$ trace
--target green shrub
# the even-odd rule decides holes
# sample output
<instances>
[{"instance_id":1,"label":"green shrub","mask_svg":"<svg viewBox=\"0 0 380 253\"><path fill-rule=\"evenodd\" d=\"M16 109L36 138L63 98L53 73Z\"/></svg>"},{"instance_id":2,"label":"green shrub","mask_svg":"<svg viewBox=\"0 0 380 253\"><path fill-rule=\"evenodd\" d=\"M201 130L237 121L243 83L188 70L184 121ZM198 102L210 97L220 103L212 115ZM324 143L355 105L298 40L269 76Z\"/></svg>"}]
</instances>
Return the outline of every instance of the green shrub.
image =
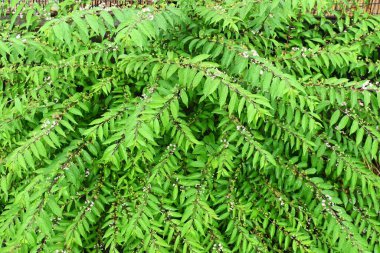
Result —
<instances>
[{"instance_id":1,"label":"green shrub","mask_svg":"<svg viewBox=\"0 0 380 253\"><path fill-rule=\"evenodd\" d=\"M334 20L323 16L332 6L325 1L230 0L222 1L182 1L175 5L122 9L80 8L71 1L62 2L57 16L52 18L39 6L25 8L21 4L10 17L1 19L0 40L0 234L1 252L379 252L380 248L379 107L380 101L379 72L380 18L356 11L350 15L336 12Z\"/></svg>"}]
</instances>

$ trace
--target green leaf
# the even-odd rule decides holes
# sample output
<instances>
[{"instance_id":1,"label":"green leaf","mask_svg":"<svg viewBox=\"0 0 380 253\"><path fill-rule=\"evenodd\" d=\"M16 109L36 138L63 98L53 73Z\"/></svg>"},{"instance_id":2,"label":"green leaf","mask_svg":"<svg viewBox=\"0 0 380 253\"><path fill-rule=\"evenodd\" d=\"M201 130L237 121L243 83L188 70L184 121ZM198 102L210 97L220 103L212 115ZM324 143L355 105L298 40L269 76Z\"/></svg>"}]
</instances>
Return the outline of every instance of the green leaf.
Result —
<instances>
[{"instance_id":1,"label":"green leaf","mask_svg":"<svg viewBox=\"0 0 380 253\"><path fill-rule=\"evenodd\" d=\"M340 130L344 128L347 124L349 120L349 118L346 114L341 120L337 127L338 130Z\"/></svg>"},{"instance_id":2,"label":"green leaf","mask_svg":"<svg viewBox=\"0 0 380 253\"><path fill-rule=\"evenodd\" d=\"M40 217L37 217L36 220L39 227L44 234L50 234L52 227L52 225L49 219Z\"/></svg>"},{"instance_id":3,"label":"green leaf","mask_svg":"<svg viewBox=\"0 0 380 253\"><path fill-rule=\"evenodd\" d=\"M54 26L53 27L53 31L55 35L59 40L63 42L65 39L65 37L64 30L63 30L61 25L56 25Z\"/></svg>"},{"instance_id":4,"label":"green leaf","mask_svg":"<svg viewBox=\"0 0 380 253\"><path fill-rule=\"evenodd\" d=\"M359 124L357 120L354 120L352 124L350 129L350 133L349 133L350 135L356 132L356 131L359 127Z\"/></svg>"},{"instance_id":5,"label":"green leaf","mask_svg":"<svg viewBox=\"0 0 380 253\"><path fill-rule=\"evenodd\" d=\"M227 98L228 96L229 90L227 86L219 86L219 104L221 109L226 103Z\"/></svg>"},{"instance_id":6,"label":"green leaf","mask_svg":"<svg viewBox=\"0 0 380 253\"><path fill-rule=\"evenodd\" d=\"M90 14L86 14L88 15L85 15L85 20L86 20L88 24L91 28L96 34L99 34L99 29L98 18L95 16Z\"/></svg>"},{"instance_id":7,"label":"green leaf","mask_svg":"<svg viewBox=\"0 0 380 253\"><path fill-rule=\"evenodd\" d=\"M60 120L60 124L64 126L68 129L74 132L75 131L74 128L69 124L71 123L69 123L65 120Z\"/></svg>"},{"instance_id":8,"label":"green leaf","mask_svg":"<svg viewBox=\"0 0 380 253\"><path fill-rule=\"evenodd\" d=\"M41 141L38 141L35 143L38 151L41 156L46 157L47 157L47 152L44 146Z\"/></svg>"},{"instance_id":9,"label":"green leaf","mask_svg":"<svg viewBox=\"0 0 380 253\"><path fill-rule=\"evenodd\" d=\"M114 27L114 20L112 16L106 11L101 11L100 14L101 17L105 20L106 24L110 26L110 27Z\"/></svg>"},{"instance_id":10,"label":"green leaf","mask_svg":"<svg viewBox=\"0 0 380 253\"><path fill-rule=\"evenodd\" d=\"M208 96L214 92L218 87L220 83L220 80L218 79L207 78L205 83L204 86L203 92L205 96Z\"/></svg>"},{"instance_id":11,"label":"green leaf","mask_svg":"<svg viewBox=\"0 0 380 253\"><path fill-rule=\"evenodd\" d=\"M61 209L57 204L54 198L52 196L47 202L47 204L54 214L59 217L62 217L62 211Z\"/></svg>"},{"instance_id":12,"label":"green leaf","mask_svg":"<svg viewBox=\"0 0 380 253\"><path fill-rule=\"evenodd\" d=\"M198 86L201 82L204 76L204 73L201 71L197 73L194 78L192 82L192 87L194 88Z\"/></svg>"},{"instance_id":13,"label":"green leaf","mask_svg":"<svg viewBox=\"0 0 380 253\"><path fill-rule=\"evenodd\" d=\"M81 111L79 109L75 108L71 108L70 107L69 112L79 116L82 116L83 118L83 115Z\"/></svg>"},{"instance_id":14,"label":"green leaf","mask_svg":"<svg viewBox=\"0 0 380 253\"><path fill-rule=\"evenodd\" d=\"M174 101L170 103L170 107L171 113L174 119L177 119L178 117L179 107L178 100L174 100Z\"/></svg>"},{"instance_id":15,"label":"green leaf","mask_svg":"<svg viewBox=\"0 0 380 253\"><path fill-rule=\"evenodd\" d=\"M9 48L4 42L0 41L0 53L4 56L5 54L4 53L8 54L10 53L10 49Z\"/></svg>"},{"instance_id":16,"label":"green leaf","mask_svg":"<svg viewBox=\"0 0 380 253\"><path fill-rule=\"evenodd\" d=\"M154 136L153 132L149 126L143 123L143 124L140 125L140 128L138 128L138 132L148 140L152 142L154 142L154 140L153 136Z\"/></svg>"},{"instance_id":17,"label":"green leaf","mask_svg":"<svg viewBox=\"0 0 380 253\"><path fill-rule=\"evenodd\" d=\"M23 107L19 98L17 96L14 101L15 101L15 106L18 111L22 114L23 112Z\"/></svg>"},{"instance_id":18,"label":"green leaf","mask_svg":"<svg viewBox=\"0 0 380 253\"><path fill-rule=\"evenodd\" d=\"M193 58L189 61L192 65L193 64L206 60L204 59L207 59L211 56L206 54L202 54L200 55L199 55Z\"/></svg>"},{"instance_id":19,"label":"green leaf","mask_svg":"<svg viewBox=\"0 0 380 253\"><path fill-rule=\"evenodd\" d=\"M230 100L228 107L229 114L231 115L235 109L236 105L237 98L237 94L235 93L233 93Z\"/></svg>"},{"instance_id":20,"label":"green leaf","mask_svg":"<svg viewBox=\"0 0 380 253\"><path fill-rule=\"evenodd\" d=\"M186 91L182 90L180 93L180 98L181 96L182 101L186 106L187 108L188 106L188 101L189 101Z\"/></svg>"},{"instance_id":21,"label":"green leaf","mask_svg":"<svg viewBox=\"0 0 380 253\"><path fill-rule=\"evenodd\" d=\"M338 110L336 110L331 117L330 122L330 126L333 126L338 120L340 116L340 111Z\"/></svg>"},{"instance_id":22,"label":"green leaf","mask_svg":"<svg viewBox=\"0 0 380 253\"><path fill-rule=\"evenodd\" d=\"M21 166L22 167L25 169L27 169L26 163L24 158L22 154L18 154L17 157L18 162Z\"/></svg>"},{"instance_id":23,"label":"green leaf","mask_svg":"<svg viewBox=\"0 0 380 253\"><path fill-rule=\"evenodd\" d=\"M361 128L357 131L356 136L356 145L359 145L361 142L363 138L364 134L364 130L365 129Z\"/></svg>"}]
</instances>

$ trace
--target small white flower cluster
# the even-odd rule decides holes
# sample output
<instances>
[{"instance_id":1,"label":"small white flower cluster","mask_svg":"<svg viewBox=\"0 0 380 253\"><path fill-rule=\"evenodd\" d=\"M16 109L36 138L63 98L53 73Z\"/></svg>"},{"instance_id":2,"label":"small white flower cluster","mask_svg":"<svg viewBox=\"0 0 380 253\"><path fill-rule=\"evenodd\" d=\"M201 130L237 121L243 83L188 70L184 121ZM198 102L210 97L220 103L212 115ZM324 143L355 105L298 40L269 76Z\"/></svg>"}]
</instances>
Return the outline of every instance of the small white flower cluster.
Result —
<instances>
[{"instance_id":1,"label":"small white flower cluster","mask_svg":"<svg viewBox=\"0 0 380 253\"><path fill-rule=\"evenodd\" d=\"M311 219L309 217L307 220L307 224L309 227L311 223Z\"/></svg>"},{"instance_id":2,"label":"small white flower cluster","mask_svg":"<svg viewBox=\"0 0 380 253\"><path fill-rule=\"evenodd\" d=\"M239 125L235 128L240 132L245 132L246 130L247 129L243 126Z\"/></svg>"},{"instance_id":3,"label":"small white flower cluster","mask_svg":"<svg viewBox=\"0 0 380 253\"><path fill-rule=\"evenodd\" d=\"M257 35L257 34L261 36L262 35L264 34L261 32L257 32L259 31L252 30L252 32L251 30L252 34Z\"/></svg>"},{"instance_id":4,"label":"small white flower cluster","mask_svg":"<svg viewBox=\"0 0 380 253\"><path fill-rule=\"evenodd\" d=\"M213 10L219 11L226 12L226 11L222 6L218 5L217 5L213 7L215 9Z\"/></svg>"},{"instance_id":5,"label":"small white flower cluster","mask_svg":"<svg viewBox=\"0 0 380 253\"><path fill-rule=\"evenodd\" d=\"M18 33L16 36L16 39L20 39L21 37L20 33L19 35Z\"/></svg>"},{"instance_id":6,"label":"small white flower cluster","mask_svg":"<svg viewBox=\"0 0 380 253\"><path fill-rule=\"evenodd\" d=\"M249 51L245 51L240 54L243 58L255 57L259 56L258 52L256 50L253 50Z\"/></svg>"},{"instance_id":7,"label":"small white flower cluster","mask_svg":"<svg viewBox=\"0 0 380 253\"><path fill-rule=\"evenodd\" d=\"M142 100L146 100L148 97L148 95L144 93L145 94L141 94L143 95L139 98Z\"/></svg>"},{"instance_id":8,"label":"small white flower cluster","mask_svg":"<svg viewBox=\"0 0 380 253\"><path fill-rule=\"evenodd\" d=\"M151 187L150 183L147 187L143 187L143 192L145 192L146 193L151 191Z\"/></svg>"},{"instance_id":9,"label":"small white flower cluster","mask_svg":"<svg viewBox=\"0 0 380 253\"><path fill-rule=\"evenodd\" d=\"M154 15L150 13L147 15L147 19L149 20L153 20L154 19Z\"/></svg>"},{"instance_id":10,"label":"small white flower cluster","mask_svg":"<svg viewBox=\"0 0 380 253\"><path fill-rule=\"evenodd\" d=\"M59 175L55 177L54 180L54 181L58 181L62 176L63 175Z\"/></svg>"},{"instance_id":11,"label":"small white flower cluster","mask_svg":"<svg viewBox=\"0 0 380 253\"><path fill-rule=\"evenodd\" d=\"M302 48L296 47L292 47L291 51L292 50L293 51L297 51L301 50L302 54L301 53L302 57L306 57L306 52L308 51L312 51L312 50L311 48L307 48L303 47Z\"/></svg>"},{"instance_id":12,"label":"small white flower cluster","mask_svg":"<svg viewBox=\"0 0 380 253\"><path fill-rule=\"evenodd\" d=\"M301 47L303 48L296 47L292 47L292 51L297 51L301 50L301 52L313 51L312 50L311 48Z\"/></svg>"},{"instance_id":13,"label":"small white flower cluster","mask_svg":"<svg viewBox=\"0 0 380 253\"><path fill-rule=\"evenodd\" d=\"M258 52L255 50L251 50L251 55L254 57L259 56Z\"/></svg>"},{"instance_id":14,"label":"small white flower cluster","mask_svg":"<svg viewBox=\"0 0 380 253\"><path fill-rule=\"evenodd\" d=\"M154 19L154 15L152 14L152 10L148 7L144 8L138 13L138 15L142 15L144 17L148 19L146 20L152 20Z\"/></svg>"},{"instance_id":15,"label":"small white flower cluster","mask_svg":"<svg viewBox=\"0 0 380 253\"><path fill-rule=\"evenodd\" d=\"M228 139L222 139L221 141L224 145L223 144L224 148L228 148L229 144L230 143L226 140Z\"/></svg>"},{"instance_id":16,"label":"small white flower cluster","mask_svg":"<svg viewBox=\"0 0 380 253\"><path fill-rule=\"evenodd\" d=\"M42 129L51 128L57 125L59 123L56 121L50 121L49 119L45 121L42 126Z\"/></svg>"},{"instance_id":17,"label":"small white flower cluster","mask_svg":"<svg viewBox=\"0 0 380 253\"><path fill-rule=\"evenodd\" d=\"M88 169L86 169L85 173L85 177L88 177L90 174L90 170Z\"/></svg>"},{"instance_id":18,"label":"small white flower cluster","mask_svg":"<svg viewBox=\"0 0 380 253\"><path fill-rule=\"evenodd\" d=\"M149 7L146 7L142 9L143 14L144 13L149 12L151 11Z\"/></svg>"},{"instance_id":19,"label":"small white flower cluster","mask_svg":"<svg viewBox=\"0 0 380 253\"><path fill-rule=\"evenodd\" d=\"M361 88L362 90L366 90L375 88L379 86L379 82L372 83L370 80L366 80L365 84L364 82Z\"/></svg>"},{"instance_id":20,"label":"small white flower cluster","mask_svg":"<svg viewBox=\"0 0 380 253\"><path fill-rule=\"evenodd\" d=\"M177 148L176 144L170 144L167 148L167 150L171 153L169 154L173 154L176 150Z\"/></svg>"},{"instance_id":21,"label":"small white flower cluster","mask_svg":"<svg viewBox=\"0 0 380 253\"><path fill-rule=\"evenodd\" d=\"M365 84L364 82L363 84L361 88L361 89L366 90L368 89L371 84L370 80L366 80Z\"/></svg>"},{"instance_id":22,"label":"small white flower cluster","mask_svg":"<svg viewBox=\"0 0 380 253\"><path fill-rule=\"evenodd\" d=\"M53 252L58 253L67 253L67 251L65 250L56 250Z\"/></svg>"},{"instance_id":23,"label":"small white flower cluster","mask_svg":"<svg viewBox=\"0 0 380 253\"><path fill-rule=\"evenodd\" d=\"M87 200L86 199L85 204L89 206L86 207L86 212L89 212L92 208L94 206L94 202L92 201Z\"/></svg>"},{"instance_id":24,"label":"small white flower cluster","mask_svg":"<svg viewBox=\"0 0 380 253\"><path fill-rule=\"evenodd\" d=\"M285 204L281 197L279 199L281 207L282 206L286 205Z\"/></svg>"},{"instance_id":25,"label":"small white flower cluster","mask_svg":"<svg viewBox=\"0 0 380 253\"><path fill-rule=\"evenodd\" d=\"M331 202L332 198L332 197L328 195L326 195L326 197L328 200L328 204L332 206L335 205ZM326 201L324 198L322 201L322 207L326 207Z\"/></svg>"},{"instance_id":26,"label":"small white flower cluster","mask_svg":"<svg viewBox=\"0 0 380 253\"><path fill-rule=\"evenodd\" d=\"M221 243L216 244L216 242L213 246L213 250L217 251L218 252L223 252L223 247Z\"/></svg>"},{"instance_id":27,"label":"small white flower cluster","mask_svg":"<svg viewBox=\"0 0 380 253\"><path fill-rule=\"evenodd\" d=\"M177 184L178 185L179 180L178 176L175 180L175 184L174 182L172 185L174 188Z\"/></svg>"},{"instance_id":28,"label":"small white flower cluster","mask_svg":"<svg viewBox=\"0 0 380 253\"><path fill-rule=\"evenodd\" d=\"M106 52L110 52L114 51L114 52L118 50L119 49L118 46L113 44L114 43L110 43L107 45L108 47L106 50Z\"/></svg>"},{"instance_id":29,"label":"small white flower cluster","mask_svg":"<svg viewBox=\"0 0 380 253\"><path fill-rule=\"evenodd\" d=\"M341 106L346 106L348 104L346 102L342 102Z\"/></svg>"},{"instance_id":30,"label":"small white flower cluster","mask_svg":"<svg viewBox=\"0 0 380 253\"><path fill-rule=\"evenodd\" d=\"M149 93L153 93L155 91L155 87L150 87L148 90Z\"/></svg>"},{"instance_id":31,"label":"small white flower cluster","mask_svg":"<svg viewBox=\"0 0 380 253\"><path fill-rule=\"evenodd\" d=\"M51 79L51 77L49 76L45 77L44 78L44 82L47 82L49 86L52 84Z\"/></svg>"},{"instance_id":32,"label":"small white flower cluster","mask_svg":"<svg viewBox=\"0 0 380 253\"><path fill-rule=\"evenodd\" d=\"M95 248L103 249L104 247L104 245L102 244L95 244L94 247Z\"/></svg>"},{"instance_id":33,"label":"small white flower cluster","mask_svg":"<svg viewBox=\"0 0 380 253\"><path fill-rule=\"evenodd\" d=\"M333 150L336 150L337 146L330 144L327 140L325 143L326 147L327 147ZM345 132L343 131L339 131L343 134L345 134ZM338 132L339 130L337 128L337 126L335 128Z\"/></svg>"},{"instance_id":34,"label":"small white flower cluster","mask_svg":"<svg viewBox=\"0 0 380 253\"><path fill-rule=\"evenodd\" d=\"M236 202L232 201L230 202L229 203L229 211L232 211L235 207L235 203Z\"/></svg>"}]
</instances>

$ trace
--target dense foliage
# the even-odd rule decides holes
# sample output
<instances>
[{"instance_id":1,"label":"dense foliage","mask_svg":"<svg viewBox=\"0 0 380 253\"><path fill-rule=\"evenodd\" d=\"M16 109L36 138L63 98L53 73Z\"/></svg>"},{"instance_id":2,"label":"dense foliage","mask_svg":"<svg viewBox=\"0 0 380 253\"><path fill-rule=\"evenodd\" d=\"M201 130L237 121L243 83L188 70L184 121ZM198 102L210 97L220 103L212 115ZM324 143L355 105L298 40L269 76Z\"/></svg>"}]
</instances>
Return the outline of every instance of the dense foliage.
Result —
<instances>
[{"instance_id":1,"label":"dense foliage","mask_svg":"<svg viewBox=\"0 0 380 253\"><path fill-rule=\"evenodd\" d=\"M379 72L380 18L356 11L350 14L331 12L330 1L228 0L224 1L180 1L177 5L160 5L120 9L79 7L72 1L61 2L57 16L53 17L39 6L27 7L20 5L0 22L0 234L1 252L380 252L380 157L379 153L380 97ZM331 19L324 17L328 11L336 17Z\"/></svg>"}]
</instances>

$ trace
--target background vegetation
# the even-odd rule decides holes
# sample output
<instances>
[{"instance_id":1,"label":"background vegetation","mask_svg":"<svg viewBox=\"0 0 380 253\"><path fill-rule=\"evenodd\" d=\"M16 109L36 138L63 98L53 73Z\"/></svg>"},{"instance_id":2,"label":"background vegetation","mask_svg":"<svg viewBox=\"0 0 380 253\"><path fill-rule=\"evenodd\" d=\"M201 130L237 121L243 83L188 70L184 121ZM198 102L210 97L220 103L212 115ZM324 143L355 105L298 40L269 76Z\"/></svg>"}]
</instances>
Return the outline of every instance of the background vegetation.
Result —
<instances>
[{"instance_id":1,"label":"background vegetation","mask_svg":"<svg viewBox=\"0 0 380 253\"><path fill-rule=\"evenodd\" d=\"M379 107L380 100L379 71L380 18L357 11L348 15L342 12L331 13L330 1L296 0L188 1L172 5L157 5L141 8L81 7L72 1L62 2L55 18L38 6L23 9L22 4L6 19L1 19L0 34L0 239L2 252L380 252ZM324 18L328 11L336 18Z\"/></svg>"}]
</instances>

